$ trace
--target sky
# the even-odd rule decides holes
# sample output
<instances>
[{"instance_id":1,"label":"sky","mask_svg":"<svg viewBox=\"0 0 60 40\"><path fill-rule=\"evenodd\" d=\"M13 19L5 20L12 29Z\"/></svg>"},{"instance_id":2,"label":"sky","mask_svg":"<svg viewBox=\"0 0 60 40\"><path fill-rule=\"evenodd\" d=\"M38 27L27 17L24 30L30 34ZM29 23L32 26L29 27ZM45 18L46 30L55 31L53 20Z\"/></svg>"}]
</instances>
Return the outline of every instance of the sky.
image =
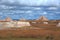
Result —
<instances>
[{"instance_id":1,"label":"sky","mask_svg":"<svg viewBox=\"0 0 60 40\"><path fill-rule=\"evenodd\" d=\"M0 19L6 19L4 18L9 17L13 19L18 19L22 18L29 19L36 19L40 17L40 16L44 16L51 20L51 19L55 19L56 20L60 19L60 1L58 0L0 0Z\"/></svg>"}]
</instances>

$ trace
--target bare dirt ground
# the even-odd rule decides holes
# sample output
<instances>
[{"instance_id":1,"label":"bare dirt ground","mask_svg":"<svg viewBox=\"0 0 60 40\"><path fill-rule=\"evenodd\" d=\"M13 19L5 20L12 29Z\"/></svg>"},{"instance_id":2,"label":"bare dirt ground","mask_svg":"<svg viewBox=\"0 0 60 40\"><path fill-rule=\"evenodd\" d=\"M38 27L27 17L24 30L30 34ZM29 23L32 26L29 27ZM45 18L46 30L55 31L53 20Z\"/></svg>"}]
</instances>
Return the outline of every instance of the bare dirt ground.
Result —
<instances>
[{"instance_id":1,"label":"bare dirt ground","mask_svg":"<svg viewBox=\"0 0 60 40\"><path fill-rule=\"evenodd\" d=\"M60 28L48 29L47 28L44 29L44 28L43 29L37 28L37 29L30 29L28 30L28 29L27 30L26 29L23 30L23 29L18 28L16 29L16 28L12 28L12 29L4 29L4 30L0 30L0 38L38 38L38 39L45 40L46 39L46 40L60 40ZM14 30L13 30L14 29Z\"/></svg>"}]
</instances>

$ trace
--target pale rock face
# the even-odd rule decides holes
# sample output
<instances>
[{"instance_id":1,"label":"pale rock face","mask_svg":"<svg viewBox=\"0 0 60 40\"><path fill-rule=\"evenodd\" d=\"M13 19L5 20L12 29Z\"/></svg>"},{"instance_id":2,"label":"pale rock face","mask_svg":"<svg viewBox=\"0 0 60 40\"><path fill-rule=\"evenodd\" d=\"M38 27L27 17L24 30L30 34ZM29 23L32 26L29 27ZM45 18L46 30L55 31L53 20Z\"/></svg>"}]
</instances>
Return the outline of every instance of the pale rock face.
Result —
<instances>
[{"instance_id":1,"label":"pale rock face","mask_svg":"<svg viewBox=\"0 0 60 40\"><path fill-rule=\"evenodd\" d=\"M1 21L0 23L0 27L2 27L3 23Z\"/></svg>"},{"instance_id":2,"label":"pale rock face","mask_svg":"<svg viewBox=\"0 0 60 40\"><path fill-rule=\"evenodd\" d=\"M33 22L31 23L35 23L37 22Z\"/></svg>"},{"instance_id":3,"label":"pale rock face","mask_svg":"<svg viewBox=\"0 0 60 40\"><path fill-rule=\"evenodd\" d=\"M29 26L30 26L30 23L28 22L17 22L17 27Z\"/></svg>"},{"instance_id":4,"label":"pale rock face","mask_svg":"<svg viewBox=\"0 0 60 40\"><path fill-rule=\"evenodd\" d=\"M8 17L4 20L7 21L12 21L12 19Z\"/></svg>"},{"instance_id":5,"label":"pale rock face","mask_svg":"<svg viewBox=\"0 0 60 40\"><path fill-rule=\"evenodd\" d=\"M38 19L37 20L45 21L49 21L48 20L46 17L42 16Z\"/></svg>"},{"instance_id":6,"label":"pale rock face","mask_svg":"<svg viewBox=\"0 0 60 40\"><path fill-rule=\"evenodd\" d=\"M14 27L14 23L12 22L6 22L5 27Z\"/></svg>"},{"instance_id":7,"label":"pale rock face","mask_svg":"<svg viewBox=\"0 0 60 40\"><path fill-rule=\"evenodd\" d=\"M43 22L44 24L48 24L48 22Z\"/></svg>"},{"instance_id":8,"label":"pale rock face","mask_svg":"<svg viewBox=\"0 0 60 40\"><path fill-rule=\"evenodd\" d=\"M17 21L12 21L8 22L0 22L0 27L6 28L15 27L21 27L26 26L30 26L30 23L29 22L25 22Z\"/></svg>"},{"instance_id":9,"label":"pale rock face","mask_svg":"<svg viewBox=\"0 0 60 40\"><path fill-rule=\"evenodd\" d=\"M60 27L60 21L57 25L57 27Z\"/></svg>"}]
</instances>

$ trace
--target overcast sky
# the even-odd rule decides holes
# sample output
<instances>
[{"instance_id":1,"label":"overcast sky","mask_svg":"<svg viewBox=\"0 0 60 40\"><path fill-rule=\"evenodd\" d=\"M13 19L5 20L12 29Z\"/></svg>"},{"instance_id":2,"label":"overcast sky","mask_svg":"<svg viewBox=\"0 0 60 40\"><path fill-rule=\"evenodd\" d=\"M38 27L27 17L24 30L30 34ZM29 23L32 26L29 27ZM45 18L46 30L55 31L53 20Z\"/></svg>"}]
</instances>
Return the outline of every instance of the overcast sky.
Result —
<instances>
[{"instance_id":1,"label":"overcast sky","mask_svg":"<svg viewBox=\"0 0 60 40\"><path fill-rule=\"evenodd\" d=\"M6 4L4 5L11 4L15 4L22 5L20 4L27 5L33 5L31 6L35 5L34 6L47 5L55 5L59 6L60 4L60 0L0 0L0 4Z\"/></svg>"},{"instance_id":2,"label":"overcast sky","mask_svg":"<svg viewBox=\"0 0 60 40\"><path fill-rule=\"evenodd\" d=\"M13 19L19 19L23 17L27 19L35 19L41 16L41 15L45 16L50 19L60 19L60 0L0 0L0 19L3 19L7 17L8 16L12 18ZM41 8L41 6L42 6L42 7ZM4 15L3 16L3 14L4 14Z\"/></svg>"}]
</instances>

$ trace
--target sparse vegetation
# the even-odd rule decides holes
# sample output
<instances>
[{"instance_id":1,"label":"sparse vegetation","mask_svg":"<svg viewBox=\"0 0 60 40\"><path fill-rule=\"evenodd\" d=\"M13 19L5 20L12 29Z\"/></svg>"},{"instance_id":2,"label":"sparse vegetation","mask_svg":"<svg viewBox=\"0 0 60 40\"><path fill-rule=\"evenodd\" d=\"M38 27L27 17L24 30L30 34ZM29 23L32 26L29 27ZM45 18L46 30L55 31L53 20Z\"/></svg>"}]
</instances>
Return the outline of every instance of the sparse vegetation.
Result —
<instances>
[{"instance_id":1,"label":"sparse vegetation","mask_svg":"<svg viewBox=\"0 0 60 40\"><path fill-rule=\"evenodd\" d=\"M60 40L60 31L59 28L57 28L52 30L51 29L29 29L29 30L27 29L26 30L23 30L24 29L18 28L16 30L13 30L11 29L11 30L7 30L6 28L5 30L0 30L0 40ZM30 28L30 27L29 27ZM13 29L14 29L14 28ZM55 31L56 30L56 31Z\"/></svg>"}]
</instances>

